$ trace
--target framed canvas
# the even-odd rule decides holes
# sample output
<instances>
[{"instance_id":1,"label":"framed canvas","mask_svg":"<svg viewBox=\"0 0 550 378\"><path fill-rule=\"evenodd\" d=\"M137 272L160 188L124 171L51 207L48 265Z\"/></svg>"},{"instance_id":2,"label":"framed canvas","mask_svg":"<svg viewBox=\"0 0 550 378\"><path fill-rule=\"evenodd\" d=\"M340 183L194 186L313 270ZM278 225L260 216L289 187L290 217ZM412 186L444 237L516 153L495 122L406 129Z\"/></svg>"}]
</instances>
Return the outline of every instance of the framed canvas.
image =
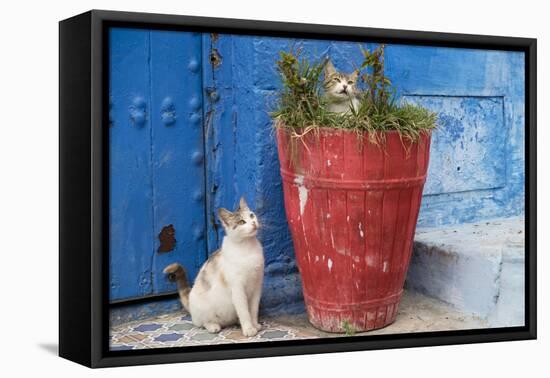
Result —
<instances>
[{"instance_id":1,"label":"framed canvas","mask_svg":"<svg viewBox=\"0 0 550 378\"><path fill-rule=\"evenodd\" d=\"M94 10L60 22L60 356L91 367L100 367L532 339L536 337L536 45L535 39L103 11Z\"/></svg>"}]
</instances>

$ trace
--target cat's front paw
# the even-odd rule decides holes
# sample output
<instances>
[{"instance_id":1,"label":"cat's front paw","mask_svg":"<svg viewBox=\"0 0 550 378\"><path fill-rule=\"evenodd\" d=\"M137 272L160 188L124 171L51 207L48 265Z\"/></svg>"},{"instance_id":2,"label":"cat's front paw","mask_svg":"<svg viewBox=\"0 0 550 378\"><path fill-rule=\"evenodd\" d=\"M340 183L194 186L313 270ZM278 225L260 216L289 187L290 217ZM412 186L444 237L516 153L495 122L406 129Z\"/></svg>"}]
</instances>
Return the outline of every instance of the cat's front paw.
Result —
<instances>
[{"instance_id":1,"label":"cat's front paw","mask_svg":"<svg viewBox=\"0 0 550 378\"><path fill-rule=\"evenodd\" d=\"M218 333L221 331L221 327L219 324L211 323L207 323L209 324L205 324L205 326L204 326L209 333Z\"/></svg>"},{"instance_id":2,"label":"cat's front paw","mask_svg":"<svg viewBox=\"0 0 550 378\"><path fill-rule=\"evenodd\" d=\"M250 337L254 336L256 335L258 331L254 326L250 325L248 326L242 327L242 332L243 336Z\"/></svg>"},{"instance_id":3,"label":"cat's front paw","mask_svg":"<svg viewBox=\"0 0 550 378\"><path fill-rule=\"evenodd\" d=\"M253 325L254 329L255 327L257 331L260 331L262 329L262 325L259 323L254 323Z\"/></svg>"}]
</instances>

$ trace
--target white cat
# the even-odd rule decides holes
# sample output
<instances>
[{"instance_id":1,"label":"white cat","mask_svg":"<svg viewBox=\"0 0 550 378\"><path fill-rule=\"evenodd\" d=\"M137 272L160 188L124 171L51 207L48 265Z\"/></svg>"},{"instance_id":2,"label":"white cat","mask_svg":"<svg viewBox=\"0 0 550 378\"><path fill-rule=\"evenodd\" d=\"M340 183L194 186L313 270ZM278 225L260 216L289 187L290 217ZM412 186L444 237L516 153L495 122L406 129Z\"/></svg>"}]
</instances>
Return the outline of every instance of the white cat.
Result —
<instances>
[{"instance_id":1,"label":"white cat","mask_svg":"<svg viewBox=\"0 0 550 378\"><path fill-rule=\"evenodd\" d=\"M328 61L325 67L325 82L324 80L325 97L327 101L327 108L330 112L343 113L348 113L352 107L354 111L359 109L358 91L356 85L359 74L358 70L349 74L337 72L331 61Z\"/></svg>"},{"instance_id":2,"label":"white cat","mask_svg":"<svg viewBox=\"0 0 550 378\"><path fill-rule=\"evenodd\" d=\"M234 212L221 208L217 211L226 234L223 240L221 248L209 257L201 268L192 288L189 287L185 270L182 266L176 263L169 265L164 269L164 273L177 282L181 302L183 306L191 315L193 324L199 327L203 327L212 333L217 333L224 327L240 323L243 335L248 337L256 335L261 328L258 319L258 312L263 282L264 268L263 248L256 237L257 231L260 225L256 216L249 208L245 200L241 197L239 206Z\"/></svg>"}]
</instances>

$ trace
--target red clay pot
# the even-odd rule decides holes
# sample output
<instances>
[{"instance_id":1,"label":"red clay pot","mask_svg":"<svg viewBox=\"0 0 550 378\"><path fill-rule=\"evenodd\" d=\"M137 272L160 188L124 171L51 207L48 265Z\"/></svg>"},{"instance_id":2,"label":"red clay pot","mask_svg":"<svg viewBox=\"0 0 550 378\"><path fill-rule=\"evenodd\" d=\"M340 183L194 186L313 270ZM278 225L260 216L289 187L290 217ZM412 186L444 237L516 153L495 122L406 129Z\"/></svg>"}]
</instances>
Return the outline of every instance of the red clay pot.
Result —
<instances>
[{"instance_id":1,"label":"red clay pot","mask_svg":"<svg viewBox=\"0 0 550 378\"><path fill-rule=\"evenodd\" d=\"M356 132L321 127L318 133L310 132L295 143L295 160L290 159L290 136L286 130L278 128L277 137L286 213L293 240L298 267L302 278L303 292L309 320L315 327L328 332L364 331L380 328L390 324L395 320L412 251L413 240L428 166L431 133L425 133L406 150L397 132L385 132L385 144L380 146L370 143L366 134L361 144Z\"/></svg>"}]
</instances>

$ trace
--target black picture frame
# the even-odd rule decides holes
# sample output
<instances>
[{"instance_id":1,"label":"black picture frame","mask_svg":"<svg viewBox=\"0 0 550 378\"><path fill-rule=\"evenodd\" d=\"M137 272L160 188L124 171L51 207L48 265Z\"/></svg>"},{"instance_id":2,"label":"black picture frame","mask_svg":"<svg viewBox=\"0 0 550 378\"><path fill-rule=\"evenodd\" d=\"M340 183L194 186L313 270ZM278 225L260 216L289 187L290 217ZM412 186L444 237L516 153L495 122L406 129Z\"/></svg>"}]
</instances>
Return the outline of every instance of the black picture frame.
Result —
<instances>
[{"instance_id":1,"label":"black picture frame","mask_svg":"<svg viewBox=\"0 0 550 378\"><path fill-rule=\"evenodd\" d=\"M59 281L59 356L90 367L101 367L257 357L458 344L535 339L537 334L536 299L536 77L537 43L536 39L320 25L138 13L93 10L60 22L59 83L60 170ZM294 37L341 40L367 40L376 42L516 51L525 52L525 122L526 264L525 326L520 327L373 336L269 342L260 344L239 344L129 351L108 351L108 159L108 134L102 126L108 123L108 79L107 29L112 26Z\"/></svg>"}]
</instances>

